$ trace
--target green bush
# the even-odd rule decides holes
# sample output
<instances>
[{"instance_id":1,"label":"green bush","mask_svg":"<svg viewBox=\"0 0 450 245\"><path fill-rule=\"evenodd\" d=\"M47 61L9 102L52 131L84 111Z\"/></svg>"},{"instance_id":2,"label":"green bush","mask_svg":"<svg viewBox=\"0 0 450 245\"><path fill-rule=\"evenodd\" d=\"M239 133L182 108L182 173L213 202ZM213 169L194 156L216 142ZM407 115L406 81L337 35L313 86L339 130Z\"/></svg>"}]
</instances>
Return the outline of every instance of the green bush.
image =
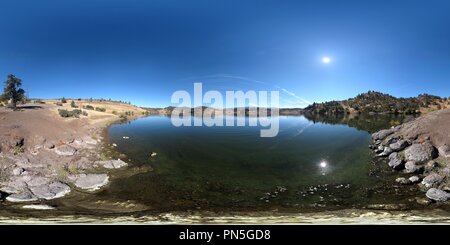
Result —
<instances>
[{"instance_id":1,"label":"green bush","mask_svg":"<svg viewBox=\"0 0 450 245\"><path fill-rule=\"evenodd\" d=\"M72 117L79 118L79 115L82 114L82 111L78 109L73 110L71 111L64 109L59 109L58 111L61 117Z\"/></svg>"},{"instance_id":2,"label":"green bush","mask_svg":"<svg viewBox=\"0 0 450 245\"><path fill-rule=\"evenodd\" d=\"M84 116L88 116L88 113L86 111L82 111L82 115Z\"/></svg>"},{"instance_id":3,"label":"green bush","mask_svg":"<svg viewBox=\"0 0 450 245\"><path fill-rule=\"evenodd\" d=\"M92 110L94 110L94 107L90 105L85 105L87 106L83 106L83 109Z\"/></svg>"},{"instance_id":4,"label":"green bush","mask_svg":"<svg viewBox=\"0 0 450 245\"><path fill-rule=\"evenodd\" d=\"M67 101L64 97L61 99L61 103L67 103Z\"/></svg>"},{"instance_id":5,"label":"green bush","mask_svg":"<svg viewBox=\"0 0 450 245\"><path fill-rule=\"evenodd\" d=\"M115 111L112 111L112 114L117 115L118 114L117 111L113 110Z\"/></svg>"},{"instance_id":6,"label":"green bush","mask_svg":"<svg viewBox=\"0 0 450 245\"><path fill-rule=\"evenodd\" d=\"M104 112L107 110L105 108L97 107L96 106L95 110L100 112Z\"/></svg>"}]
</instances>

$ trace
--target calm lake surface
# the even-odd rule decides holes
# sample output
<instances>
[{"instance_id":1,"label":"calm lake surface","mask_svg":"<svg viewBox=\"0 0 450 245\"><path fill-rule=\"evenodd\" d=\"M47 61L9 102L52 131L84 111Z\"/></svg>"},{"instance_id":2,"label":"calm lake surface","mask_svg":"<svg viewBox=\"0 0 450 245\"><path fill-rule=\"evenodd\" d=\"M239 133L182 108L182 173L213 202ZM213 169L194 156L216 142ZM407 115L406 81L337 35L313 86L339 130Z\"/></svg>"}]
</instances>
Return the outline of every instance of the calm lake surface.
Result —
<instances>
[{"instance_id":1,"label":"calm lake surface","mask_svg":"<svg viewBox=\"0 0 450 245\"><path fill-rule=\"evenodd\" d=\"M116 143L118 151L127 155L134 165L151 166L153 171L117 179L112 182L110 187L99 195L137 201L146 205L155 211L216 210L230 210L237 211L304 210L356 208L398 196L378 195L370 188L381 184L379 180L369 174L373 157L368 147L371 141L369 132L401 122L403 118L388 116L345 118L317 118L313 120L300 116L280 117L280 131L277 137L269 138L259 138L260 127L174 127L168 117L151 116L123 124L113 125L109 130L110 143ZM151 152L156 152L158 156L150 157Z\"/></svg>"}]
</instances>

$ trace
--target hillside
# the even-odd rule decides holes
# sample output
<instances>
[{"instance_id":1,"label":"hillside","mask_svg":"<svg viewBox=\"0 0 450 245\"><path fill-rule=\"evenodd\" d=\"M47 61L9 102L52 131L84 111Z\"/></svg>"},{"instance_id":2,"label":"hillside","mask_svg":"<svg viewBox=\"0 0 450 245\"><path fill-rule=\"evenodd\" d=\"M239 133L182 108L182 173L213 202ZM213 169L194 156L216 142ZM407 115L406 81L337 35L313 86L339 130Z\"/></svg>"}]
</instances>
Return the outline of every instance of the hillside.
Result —
<instances>
[{"instance_id":1,"label":"hillside","mask_svg":"<svg viewBox=\"0 0 450 245\"><path fill-rule=\"evenodd\" d=\"M333 101L321 103L315 103L303 109L305 114L331 115L338 114L362 113L373 114L403 114L407 115L424 113L445 108L450 108L449 100L441 97L426 94L422 94L416 97L408 98L399 98L383 93L372 91L366 93L360 94L353 98L341 101Z\"/></svg>"}]
</instances>

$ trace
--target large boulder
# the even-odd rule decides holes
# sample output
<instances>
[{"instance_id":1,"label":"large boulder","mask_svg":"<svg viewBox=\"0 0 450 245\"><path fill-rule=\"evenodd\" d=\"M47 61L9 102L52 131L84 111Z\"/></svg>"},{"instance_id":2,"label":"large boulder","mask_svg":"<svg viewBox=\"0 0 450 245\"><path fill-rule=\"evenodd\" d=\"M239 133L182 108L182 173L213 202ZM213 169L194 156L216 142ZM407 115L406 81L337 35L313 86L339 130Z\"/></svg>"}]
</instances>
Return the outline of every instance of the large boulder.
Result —
<instances>
[{"instance_id":1,"label":"large boulder","mask_svg":"<svg viewBox=\"0 0 450 245\"><path fill-rule=\"evenodd\" d=\"M107 184L109 179L108 175L104 174L82 174L72 177L75 181L74 183L76 187L80 188L81 189L90 191L94 191L99 189Z\"/></svg>"},{"instance_id":2,"label":"large boulder","mask_svg":"<svg viewBox=\"0 0 450 245\"><path fill-rule=\"evenodd\" d=\"M30 187L31 192L38 198L40 199L44 199L49 200L62 197L69 193L71 188L67 185L63 183L57 181L49 184L40 185L38 186Z\"/></svg>"},{"instance_id":3,"label":"large boulder","mask_svg":"<svg viewBox=\"0 0 450 245\"><path fill-rule=\"evenodd\" d=\"M63 156L71 156L75 154L77 150L75 148L65 144L63 145L62 145L55 147L55 150L56 154Z\"/></svg>"},{"instance_id":4,"label":"large boulder","mask_svg":"<svg viewBox=\"0 0 450 245\"><path fill-rule=\"evenodd\" d=\"M434 174L436 173L426 176L422 181L422 185L423 184L427 187L432 187L432 186L440 184L444 179L444 177L438 174Z\"/></svg>"},{"instance_id":5,"label":"large boulder","mask_svg":"<svg viewBox=\"0 0 450 245\"><path fill-rule=\"evenodd\" d=\"M442 145L444 146L440 146L438 149L439 155L447 158L450 158L450 146L446 145Z\"/></svg>"},{"instance_id":6,"label":"large boulder","mask_svg":"<svg viewBox=\"0 0 450 245\"><path fill-rule=\"evenodd\" d=\"M116 169L128 166L128 164L120 159L116 159L118 160L110 160L100 161L96 161L95 164L102 166L105 168L110 169Z\"/></svg>"},{"instance_id":7,"label":"large boulder","mask_svg":"<svg viewBox=\"0 0 450 245\"><path fill-rule=\"evenodd\" d=\"M426 196L430 199L437 201L445 201L450 200L450 193L444 191L439 189L434 188L430 188L426 193Z\"/></svg>"},{"instance_id":8,"label":"large boulder","mask_svg":"<svg viewBox=\"0 0 450 245\"><path fill-rule=\"evenodd\" d=\"M405 150L405 157L407 161L412 161L418 163L423 163L428 161L431 160L437 156L437 153L435 148L430 143L426 142L427 143L419 144L414 144L409 147Z\"/></svg>"},{"instance_id":9,"label":"large boulder","mask_svg":"<svg viewBox=\"0 0 450 245\"><path fill-rule=\"evenodd\" d=\"M415 164L417 163L410 161L406 163L405 164L405 172L408 173L418 173L423 172L424 168L423 166Z\"/></svg>"},{"instance_id":10,"label":"large boulder","mask_svg":"<svg viewBox=\"0 0 450 245\"><path fill-rule=\"evenodd\" d=\"M382 130L373 134L372 133L372 138L374 141L378 140L382 140L386 138L388 136L395 132L395 130L393 129L384 129L386 130Z\"/></svg>"},{"instance_id":11,"label":"large boulder","mask_svg":"<svg viewBox=\"0 0 450 245\"><path fill-rule=\"evenodd\" d=\"M393 151L400 151L407 147L410 144L405 140L400 140L396 142L389 145L389 146L392 150Z\"/></svg>"}]
</instances>

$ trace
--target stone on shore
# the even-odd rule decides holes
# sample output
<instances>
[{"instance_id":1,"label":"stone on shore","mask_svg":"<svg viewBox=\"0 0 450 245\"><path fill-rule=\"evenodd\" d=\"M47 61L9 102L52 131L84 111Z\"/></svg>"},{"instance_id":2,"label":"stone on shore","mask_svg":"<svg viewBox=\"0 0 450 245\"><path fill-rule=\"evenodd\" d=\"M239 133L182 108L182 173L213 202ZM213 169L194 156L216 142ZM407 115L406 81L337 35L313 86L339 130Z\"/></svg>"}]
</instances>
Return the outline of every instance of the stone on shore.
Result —
<instances>
[{"instance_id":1,"label":"stone on shore","mask_svg":"<svg viewBox=\"0 0 450 245\"><path fill-rule=\"evenodd\" d=\"M374 141L378 140L382 140L386 138L388 136L395 132L395 129L384 129L386 130L382 130L373 134L372 133L372 137Z\"/></svg>"},{"instance_id":2,"label":"stone on shore","mask_svg":"<svg viewBox=\"0 0 450 245\"><path fill-rule=\"evenodd\" d=\"M389 156L392 152L393 154L393 150L389 147L384 147L383 152L378 155L380 157L384 157Z\"/></svg>"},{"instance_id":3,"label":"stone on shore","mask_svg":"<svg viewBox=\"0 0 450 245\"><path fill-rule=\"evenodd\" d=\"M110 160L100 161L96 161L95 164L103 166L104 168L111 169L117 169L128 166L128 164L120 159L116 159L118 160Z\"/></svg>"},{"instance_id":4,"label":"stone on shore","mask_svg":"<svg viewBox=\"0 0 450 245\"><path fill-rule=\"evenodd\" d=\"M15 176L17 176L21 175L24 171L24 169L20 167L17 167L12 170L12 174Z\"/></svg>"},{"instance_id":5,"label":"stone on shore","mask_svg":"<svg viewBox=\"0 0 450 245\"><path fill-rule=\"evenodd\" d=\"M444 145L438 148L439 155L443 157L450 158L450 146L446 145Z\"/></svg>"},{"instance_id":6,"label":"stone on shore","mask_svg":"<svg viewBox=\"0 0 450 245\"><path fill-rule=\"evenodd\" d=\"M405 163L405 172L408 173L418 173L423 172L424 168L424 167L420 165L416 165L416 163L412 161L407 161L409 162Z\"/></svg>"},{"instance_id":7,"label":"stone on shore","mask_svg":"<svg viewBox=\"0 0 450 245\"><path fill-rule=\"evenodd\" d=\"M420 178L417 176L411 176L409 179L410 182L412 183L416 183L420 182Z\"/></svg>"},{"instance_id":8,"label":"stone on shore","mask_svg":"<svg viewBox=\"0 0 450 245\"><path fill-rule=\"evenodd\" d=\"M71 156L75 154L77 150L75 148L65 144L60 146L55 147L55 150L56 154L63 156Z\"/></svg>"},{"instance_id":9,"label":"stone on shore","mask_svg":"<svg viewBox=\"0 0 450 245\"><path fill-rule=\"evenodd\" d=\"M403 177L399 177L401 178L397 178L395 181L398 183L406 185L411 183L410 180Z\"/></svg>"},{"instance_id":10,"label":"stone on shore","mask_svg":"<svg viewBox=\"0 0 450 245\"><path fill-rule=\"evenodd\" d=\"M107 174L81 174L77 176L72 177L75 179L74 185L77 187L84 190L93 191L97 190L104 186L108 183L109 178Z\"/></svg>"},{"instance_id":11,"label":"stone on shore","mask_svg":"<svg viewBox=\"0 0 450 245\"><path fill-rule=\"evenodd\" d=\"M439 189L434 188L430 188L426 193L426 196L430 199L434 200L435 201L445 201L450 200L450 193L444 191Z\"/></svg>"},{"instance_id":12,"label":"stone on shore","mask_svg":"<svg viewBox=\"0 0 450 245\"><path fill-rule=\"evenodd\" d=\"M40 185L38 186L34 186L30 187L31 192L38 198L40 199L44 199L49 200L62 197L69 193L71 191L69 186L63 183L57 181L49 184Z\"/></svg>"},{"instance_id":13,"label":"stone on shore","mask_svg":"<svg viewBox=\"0 0 450 245\"><path fill-rule=\"evenodd\" d=\"M389 145L390 148L394 151L400 151L407 147L409 145L407 141L405 140L400 140L396 142Z\"/></svg>"},{"instance_id":14,"label":"stone on shore","mask_svg":"<svg viewBox=\"0 0 450 245\"><path fill-rule=\"evenodd\" d=\"M6 200L12 202L29 202L38 200L39 199L30 192L31 191L25 190L23 192L19 193L12 194L6 197Z\"/></svg>"},{"instance_id":15,"label":"stone on shore","mask_svg":"<svg viewBox=\"0 0 450 245\"><path fill-rule=\"evenodd\" d=\"M24 209L41 210L53 210L56 208L48 205L43 205L45 204L40 205L36 204L37 205L25 205L21 207Z\"/></svg>"},{"instance_id":16,"label":"stone on shore","mask_svg":"<svg viewBox=\"0 0 450 245\"><path fill-rule=\"evenodd\" d=\"M427 176L422 180L422 184L423 184L427 187L432 187L433 185L437 185L441 183L443 181L444 177L438 174L431 174Z\"/></svg>"},{"instance_id":17,"label":"stone on shore","mask_svg":"<svg viewBox=\"0 0 450 245\"><path fill-rule=\"evenodd\" d=\"M413 161L417 163L423 163L431 160L436 157L437 157L437 153L434 147L430 143L426 142L427 143L419 144L414 144L409 147L405 150L405 157L407 161Z\"/></svg>"},{"instance_id":18,"label":"stone on shore","mask_svg":"<svg viewBox=\"0 0 450 245\"><path fill-rule=\"evenodd\" d=\"M398 170L403 168L404 167L403 160L402 160L398 157L398 153L395 152L391 154L390 153L389 158L390 160L388 164L391 168L396 169Z\"/></svg>"},{"instance_id":19,"label":"stone on shore","mask_svg":"<svg viewBox=\"0 0 450 245\"><path fill-rule=\"evenodd\" d=\"M425 170L429 171L440 166L439 165L437 162L433 161L429 161L429 162L425 164Z\"/></svg>"}]
</instances>

